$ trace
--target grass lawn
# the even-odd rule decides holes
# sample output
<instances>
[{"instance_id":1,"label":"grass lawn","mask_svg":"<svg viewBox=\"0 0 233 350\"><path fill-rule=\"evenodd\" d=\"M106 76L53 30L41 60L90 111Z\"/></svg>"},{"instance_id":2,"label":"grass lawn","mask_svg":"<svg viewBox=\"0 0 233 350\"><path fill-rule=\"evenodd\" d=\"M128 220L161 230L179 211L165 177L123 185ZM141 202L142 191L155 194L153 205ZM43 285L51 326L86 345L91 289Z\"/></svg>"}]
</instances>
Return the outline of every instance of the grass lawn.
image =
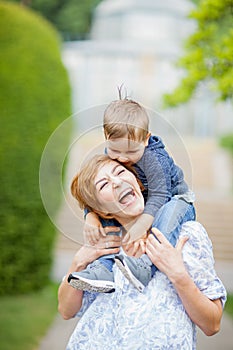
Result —
<instances>
[{"instance_id":1,"label":"grass lawn","mask_svg":"<svg viewBox=\"0 0 233 350\"><path fill-rule=\"evenodd\" d=\"M25 295L0 297L0 348L6 350L36 350L41 338L45 335L48 328L57 312L57 290L58 286L54 284L51 284L39 292L32 293Z\"/></svg>"},{"instance_id":2,"label":"grass lawn","mask_svg":"<svg viewBox=\"0 0 233 350\"><path fill-rule=\"evenodd\" d=\"M227 301L225 306L225 310L233 319L233 294L229 294L227 297Z\"/></svg>"}]
</instances>

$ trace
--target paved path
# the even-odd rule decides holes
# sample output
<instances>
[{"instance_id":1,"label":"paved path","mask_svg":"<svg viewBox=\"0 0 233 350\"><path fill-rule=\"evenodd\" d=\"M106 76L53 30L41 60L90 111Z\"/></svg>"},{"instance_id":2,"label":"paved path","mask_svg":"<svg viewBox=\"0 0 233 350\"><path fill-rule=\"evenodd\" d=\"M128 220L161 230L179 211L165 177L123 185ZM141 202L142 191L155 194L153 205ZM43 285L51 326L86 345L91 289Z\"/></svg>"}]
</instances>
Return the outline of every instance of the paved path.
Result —
<instances>
[{"instance_id":1,"label":"paved path","mask_svg":"<svg viewBox=\"0 0 233 350\"><path fill-rule=\"evenodd\" d=\"M72 320L66 321L62 319L58 314L53 325L49 330L46 336L42 341L40 346L37 350L65 350L67 342L75 327L77 320ZM198 333L197 350L209 350L207 349L216 350L233 350L233 321L227 315L223 315L221 331L217 334L211 337L207 337L199 330ZM184 348L179 350L185 350Z\"/></svg>"},{"instance_id":2,"label":"paved path","mask_svg":"<svg viewBox=\"0 0 233 350\"><path fill-rule=\"evenodd\" d=\"M49 330L46 336L42 341L40 346L38 350L65 350L67 342L75 327L77 320L72 320L66 321L62 319L58 314L53 325ZM220 332L216 335L211 337L207 337L199 330L198 333L197 350L209 350L207 349L216 350L233 350L233 321L226 315L224 315L222 321L222 327ZM185 350L184 348L180 350Z\"/></svg>"}]
</instances>

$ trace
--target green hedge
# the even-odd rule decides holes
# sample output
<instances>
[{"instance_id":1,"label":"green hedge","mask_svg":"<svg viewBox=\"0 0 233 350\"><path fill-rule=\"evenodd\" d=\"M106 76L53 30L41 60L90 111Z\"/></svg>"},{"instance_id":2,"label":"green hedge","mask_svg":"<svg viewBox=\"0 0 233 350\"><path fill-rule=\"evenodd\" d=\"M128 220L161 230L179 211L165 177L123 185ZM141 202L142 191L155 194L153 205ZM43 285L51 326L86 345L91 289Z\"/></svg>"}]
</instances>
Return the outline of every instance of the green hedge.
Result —
<instances>
[{"instance_id":1,"label":"green hedge","mask_svg":"<svg viewBox=\"0 0 233 350\"><path fill-rule=\"evenodd\" d=\"M48 218L41 201L39 187L39 169L40 159L45 145L50 135L59 124L70 115L70 89L67 74L61 61L60 52L60 39L54 29L47 21L20 5L0 1L0 79L1 83L0 92L1 123L0 134L0 167L1 185L0 248L0 294L21 293L40 288L48 283L51 264L52 251L55 234L55 229ZM64 144L67 142L69 135L64 135ZM56 171L56 161L52 171Z\"/></svg>"}]
</instances>

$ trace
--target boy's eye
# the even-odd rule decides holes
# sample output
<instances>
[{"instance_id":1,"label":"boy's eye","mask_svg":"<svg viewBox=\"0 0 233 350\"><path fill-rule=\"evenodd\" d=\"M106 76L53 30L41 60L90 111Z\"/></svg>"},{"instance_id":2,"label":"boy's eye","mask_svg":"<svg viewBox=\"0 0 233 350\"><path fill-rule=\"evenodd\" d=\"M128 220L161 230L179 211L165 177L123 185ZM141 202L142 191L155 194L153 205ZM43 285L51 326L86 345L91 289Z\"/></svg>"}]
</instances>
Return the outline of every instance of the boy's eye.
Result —
<instances>
[{"instance_id":1,"label":"boy's eye","mask_svg":"<svg viewBox=\"0 0 233 350\"><path fill-rule=\"evenodd\" d=\"M119 151L112 149L109 148L109 151L113 153L117 153Z\"/></svg>"},{"instance_id":2,"label":"boy's eye","mask_svg":"<svg viewBox=\"0 0 233 350\"><path fill-rule=\"evenodd\" d=\"M132 151L129 151L126 153L130 154L134 154L138 151L136 150Z\"/></svg>"}]
</instances>

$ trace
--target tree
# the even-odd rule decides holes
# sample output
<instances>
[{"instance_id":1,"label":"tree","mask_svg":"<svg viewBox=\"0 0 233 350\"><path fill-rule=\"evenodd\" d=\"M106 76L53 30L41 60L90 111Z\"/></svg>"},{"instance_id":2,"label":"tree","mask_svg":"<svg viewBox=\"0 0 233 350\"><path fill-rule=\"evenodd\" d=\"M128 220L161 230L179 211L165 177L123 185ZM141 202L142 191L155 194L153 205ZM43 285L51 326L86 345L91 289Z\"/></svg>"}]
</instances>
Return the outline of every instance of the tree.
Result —
<instances>
[{"instance_id":1,"label":"tree","mask_svg":"<svg viewBox=\"0 0 233 350\"><path fill-rule=\"evenodd\" d=\"M201 0L197 2L196 9L191 12L190 17L196 21L197 25L197 29L187 40L185 47L186 54L178 61L177 65L185 70L185 75L177 88L170 94L164 95L164 102L165 106L175 106L179 104L187 102L191 98L201 82L208 82L208 84L215 92L220 100L224 100L232 99L233 95L233 4L233 0Z\"/></svg>"},{"instance_id":2,"label":"tree","mask_svg":"<svg viewBox=\"0 0 233 350\"><path fill-rule=\"evenodd\" d=\"M14 0L28 6L37 11L51 22L57 29L62 35L64 39L71 40L84 39L89 32L91 23L93 9L101 0L46 0Z\"/></svg>"}]
</instances>

